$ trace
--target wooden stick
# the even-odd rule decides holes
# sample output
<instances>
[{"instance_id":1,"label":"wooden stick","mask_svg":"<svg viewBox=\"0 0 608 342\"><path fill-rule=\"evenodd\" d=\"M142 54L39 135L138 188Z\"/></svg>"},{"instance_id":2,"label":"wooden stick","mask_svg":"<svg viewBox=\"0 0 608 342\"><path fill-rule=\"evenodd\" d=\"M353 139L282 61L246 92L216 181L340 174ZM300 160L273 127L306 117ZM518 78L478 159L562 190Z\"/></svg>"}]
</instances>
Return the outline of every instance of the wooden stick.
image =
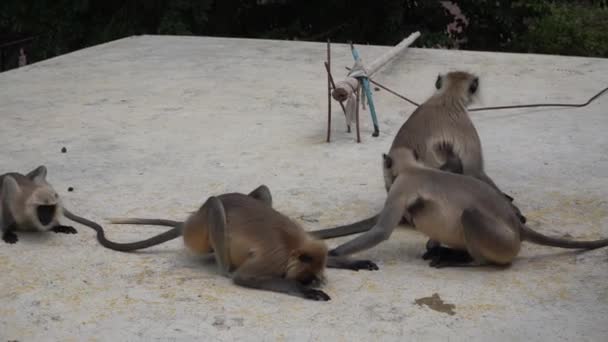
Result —
<instances>
[{"instance_id":1,"label":"wooden stick","mask_svg":"<svg viewBox=\"0 0 608 342\"><path fill-rule=\"evenodd\" d=\"M357 139L357 143L359 143L361 142L360 133L359 116L360 96L360 87L358 87L356 91L356 112L355 110L356 116L356 129Z\"/></svg>"},{"instance_id":2,"label":"wooden stick","mask_svg":"<svg viewBox=\"0 0 608 342\"><path fill-rule=\"evenodd\" d=\"M325 67L328 73L329 79L331 83L332 87L332 89L335 89L335 85L333 77L330 72L329 65L328 66L326 62L325 64ZM344 106L343 101L339 101L339 102L344 113L346 116L346 111Z\"/></svg>"},{"instance_id":3,"label":"wooden stick","mask_svg":"<svg viewBox=\"0 0 608 342\"><path fill-rule=\"evenodd\" d=\"M420 32L415 32L400 42L400 43L378 58L370 63L365 69L369 77L376 73L390 61L403 51L410 45L420 36ZM358 85L358 81L352 77L347 77L343 80L335 84L332 96L336 101L343 101L349 98Z\"/></svg>"},{"instance_id":4,"label":"wooden stick","mask_svg":"<svg viewBox=\"0 0 608 342\"><path fill-rule=\"evenodd\" d=\"M325 64L327 70L328 102L328 114L327 135L326 142L328 143L330 142L331 128L331 92L332 88L331 77L331 71L330 67L331 65L330 40L328 37L327 42L327 60Z\"/></svg>"}]
</instances>

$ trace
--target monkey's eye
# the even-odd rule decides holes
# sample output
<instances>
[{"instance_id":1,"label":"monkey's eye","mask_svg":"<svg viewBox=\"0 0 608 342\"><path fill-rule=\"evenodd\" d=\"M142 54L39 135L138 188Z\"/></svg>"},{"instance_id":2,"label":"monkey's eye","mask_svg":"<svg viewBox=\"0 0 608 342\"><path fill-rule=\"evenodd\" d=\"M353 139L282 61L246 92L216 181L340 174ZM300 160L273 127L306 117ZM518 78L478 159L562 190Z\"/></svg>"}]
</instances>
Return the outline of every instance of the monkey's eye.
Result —
<instances>
[{"instance_id":1,"label":"monkey's eye","mask_svg":"<svg viewBox=\"0 0 608 342\"><path fill-rule=\"evenodd\" d=\"M440 89L442 85L442 80L441 75L438 75L435 85L436 89Z\"/></svg>"},{"instance_id":2,"label":"monkey's eye","mask_svg":"<svg viewBox=\"0 0 608 342\"><path fill-rule=\"evenodd\" d=\"M475 78L472 82L469 88L469 90L471 94L475 94L478 88L479 83L479 79L477 78Z\"/></svg>"},{"instance_id":3,"label":"monkey's eye","mask_svg":"<svg viewBox=\"0 0 608 342\"><path fill-rule=\"evenodd\" d=\"M58 199L59 197L59 196L56 192L55 194L55 198Z\"/></svg>"}]
</instances>

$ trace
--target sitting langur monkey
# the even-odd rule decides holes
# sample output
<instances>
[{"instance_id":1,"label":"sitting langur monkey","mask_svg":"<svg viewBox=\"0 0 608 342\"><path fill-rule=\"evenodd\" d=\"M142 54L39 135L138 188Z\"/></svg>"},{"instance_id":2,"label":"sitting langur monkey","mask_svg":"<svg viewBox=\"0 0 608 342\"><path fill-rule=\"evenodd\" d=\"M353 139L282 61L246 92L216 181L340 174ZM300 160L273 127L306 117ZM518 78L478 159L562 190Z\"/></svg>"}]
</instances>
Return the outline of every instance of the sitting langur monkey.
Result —
<instances>
[{"instance_id":1,"label":"sitting langur monkey","mask_svg":"<svg viewBox=\"0 0 608 342\"><path fill-rule=\"evenodd\" d=\"M375 226L364 234L330 251L330 255L346 255L366 250L389 238L393 230L404 216L414 227L434 241L468 253L476 264L488 263L502 265L510 264L517 255L523 240L542 245L565 248L590 249L608 246L608 239L589 241L574 241L546 236L531 229L521 222L510 202L492 187L476 178L440 171L426 166L415 151L405 148L395 148L387 155L383 155L383 166L387 173L393 177L393 183L388 193L388 198ZM470 265L470 260L459 262L452 260L443 260L440 254L431 261L431 266L440 267ZM447 148L443 153L452 154Z\"/></svg>"},{"instance_id":2,"label":"sitting langur monkey","mask_svg":"<svg viewBox=\"0 0 608 342\"><path fill-rule=\"evenodd\" d=\"M154 219L112 219L111 223L124 224L146 224L172 226L171 230L147 240L122 244L106 240L101 227L91 222L80 222L86 225L93 225L103 246L111 249L125 252L150 247L183 236L184 243L188 249L198 254L213 253L220 270L225 275L231 274L235 284L248 287L284 293L308 299L326 301L331 298L322 291L313 288L322 283L325 266L351 269L368 268L370 264L365 264L345 258L327 256L327 247L323 241L314 239L310 236L296 223L272 208L272 198L268 188L262 185L248 195L237 193L230 193L210 198L184 222Z\"/></svg>"},{"instance_id":3,"label":"sitting langur monkey","mask_svg":"<svg viewBox=\"0 0 608 342\"><path fill-rule=\"evenodd\" d=\"M40 166L25 175L14 172L0 175L0 230L3 240L7 243L14 244L19 240L14 231L52 231L57 233L74 234L78 232L72 227L60 225L59 221L64 212L73 215L63 207L59 196L53 188L46 180L47 170L45 166Z\"/></svg>"},{"instance_id":4,"label":"sitting langur monkey","mask_svg":"<svg viewBox=\"0 0 608 342\"><path fill-rule=\"evenodd\" d=\"M479 90L479 79L474 75L464 72L451 72L444 75L439 75L436 82L436 93L414 111L399 130L393 142L389 152L401 147L406 147L413 150L420 157L420 161L429 167L449 172L471 176L484 182L496 190L500 191L493 181L485 174L481 143L477 132L468 114L467 108L473 101ZM378 215L349 225L311 232L313 236L325 239L349 235L368 231L377 221ZM386 191L388 192L394 180L392 175L384 173ZM521 215L518 209L514 206L516 212L522 223L526 222L525 217ZM452 153L446 155L446 145ZM512 202L511 196L504 195Z\"/></svg>"}]
</instances>

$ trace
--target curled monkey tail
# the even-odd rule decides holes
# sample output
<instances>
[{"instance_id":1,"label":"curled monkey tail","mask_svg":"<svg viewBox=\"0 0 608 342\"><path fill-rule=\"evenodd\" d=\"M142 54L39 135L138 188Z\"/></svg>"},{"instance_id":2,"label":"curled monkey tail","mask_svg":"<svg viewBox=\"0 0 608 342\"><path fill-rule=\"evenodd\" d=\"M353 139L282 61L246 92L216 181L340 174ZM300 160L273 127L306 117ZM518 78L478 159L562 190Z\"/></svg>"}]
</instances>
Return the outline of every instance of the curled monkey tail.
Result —
<instances>
[{"instance_id":1,"label":"curled monkey tail","mask_svg":"<svg viewBox=\"0 0 608 342\"><path fill-rule=\"evenodd\" d=\"M589 241L576 241L570 240L554 237L547 236L533 230L525 225L522 224L522 240L528 241L536 244L555 247L575 249L594 249L603 247L608 246L608 239L595 240Z\"/></svg>"},{"instance_id":2,"label":"curled monkey tail","mask_svg":"<svg viewBox=\"0 0 608 342\"><path fill-rule=\"evenodd\" d=\"M94 222L76 215L64 208L64 216L71 220L94 229L97 233L97 238L100 244L104 247L116 251L127 252L151 247L174 239L181 236L180 222L173 226L174 228L170 230L148 239L136 242L128 243L117 243L106 239L103 227Z\"/></svg>"},{"instance_id":3,"label":"curled monkey tail","mask_svg":"<svg viewBox=\"0 0 608 342\"><path fill-rule=\"evenodd\" d=\"M318 239L328 239L351 235L365 232L370 230L376 223L379 216L378 214L371 217L348 225L342 226L326 229L313 231L308 234Z\"/></svg>"}]
</instances>

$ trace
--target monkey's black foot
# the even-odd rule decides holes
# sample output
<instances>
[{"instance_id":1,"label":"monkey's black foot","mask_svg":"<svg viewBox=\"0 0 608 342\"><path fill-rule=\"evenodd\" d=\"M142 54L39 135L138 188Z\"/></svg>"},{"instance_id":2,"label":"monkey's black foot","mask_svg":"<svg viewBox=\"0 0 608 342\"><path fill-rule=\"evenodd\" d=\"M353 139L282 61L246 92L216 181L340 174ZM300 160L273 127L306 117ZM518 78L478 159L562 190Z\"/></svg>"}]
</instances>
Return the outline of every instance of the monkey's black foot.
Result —
<instances>
[{"instance_id":1,"label":"monkey's black foot","mask_svg":"<svg viewBox=\"0 0 608 342\"><path fill-rule=\"evenodd\" d=\"M461 266L465 266L473 262L473 259L467 251L457 250L445 247L437 246L428 249L426 253L421 257L425 260L431 260L429 266L437 268Z\"/></svg>"},{"instance_id":2,"label":"monkey's black foot","mask_svg":"<svg viewBox=\"0 0 608 342\"><path fill-rule=\"evenodd\" d=\"M370 271L379 270L379 267L375 263L370 260L353 260L351 264L350 263L348 269L356 271L363 270L368 270Z\"/></svg>"},{"instance_id":3,"label":"monkey's black foot","mask_svg":"<svg viewBox=\"0 0 608 342\"><path fill-rule=\"evenodd\" d=\"M70 226L58 225L54 227L51 230L56 233L73 234L77 234L77 230Z\"/></svg>"},{"instance_id":4,"label":"monkey's black foot","mask_svg":"<svg viewBox=\"0 0 608 342\"><path fill-rule=\"evenodd\" d=\"M16 234L12 231L7 231L3 234L2 238L5 242L11 244L15 244L18 240L18 238Z\"/></svg>"},{"instance_id":5,"label":"monkey's black foot","mask_svg":"<svg viewBox=\"0 0 608 342\"><path fill-rule=\"evenodd\" d=\"M422 256L423 261L424 260L428 260L437 256L438 251L434 249L430 250L427 250ZM438 248L440 248L439 246Z\"/></svg>"},{"instance_id":6,"label":"monkey's black foot","mask_svg":"<svg viewBox=\"0 0 608 342\"><path fill-rule=\"evenodd\" d=\"M313 300L318 301L329 301L331 298L324 292L320 290L312 289L306 288L308 289L303 289L302 292L304 298Z\"/></svg>"},{"instance_id":7,"label":"monkey's black foot","mask_svg":"<svg viewBox=\"0 0 608 342\"><path fill-rule=\"evenodd\" d=\"M440 243L431 239L429 239L426 244L426 250L427 250L422 256L422 260L426 260L439 256L439 255L441 251L441 247Z\"/></svg>"}]
</instances>

